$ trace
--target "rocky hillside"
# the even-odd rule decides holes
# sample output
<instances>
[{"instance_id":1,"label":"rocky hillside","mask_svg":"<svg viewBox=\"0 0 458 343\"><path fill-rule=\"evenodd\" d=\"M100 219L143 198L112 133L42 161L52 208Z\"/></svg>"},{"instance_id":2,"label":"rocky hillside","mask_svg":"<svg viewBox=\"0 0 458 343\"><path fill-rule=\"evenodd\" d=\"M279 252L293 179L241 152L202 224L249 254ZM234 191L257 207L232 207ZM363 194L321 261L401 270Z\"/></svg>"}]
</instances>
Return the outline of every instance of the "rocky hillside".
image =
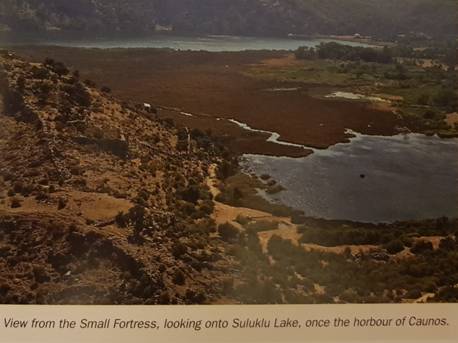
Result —
<instances>
[{"instance_id":1,"label":"rocky hillside","mask_svg":"<svg viewBox=\"0 0 458 343\"><path fill-rule=\"evenodd\" d=\"M114 32L123 31L145 31L150 32L161 27L169 27L182 34L231 34L254 35L281 35L289 33L310 34L352 34L357 33L388 37L401 33L420 32L435 36L454 35L458 34L458 3L453 0L286 0L131 0L75 0L71 1L55 0L3 0L0 4L0 26L3 30L24 31L37 30L68 30L85 31L94 30Z\"/></svg>"},{"instance_id":2,"label":"rocky hillside","mask_svg":"<svg viewBox=\"0 0 458 343\"><path fill-rule=\"evenodd\" d=\"M154 110L118 102L108 94L109 89L97 90L91 81L80 81L78 71L71 72L62 64L49 59L44 63L27 63L6 52L0 54L0 89L2 97L0 119L0 303L166 304L171 303L210 303L220 296L224 276L231 265L227 259L216 235L211 232L216 228L210 217L214 206L206 182L208 168L216 153L216 147L201 133L197 142L186 130L176 130L170 122L160 122L155 119Z\"/></svg>"}]
</instances>

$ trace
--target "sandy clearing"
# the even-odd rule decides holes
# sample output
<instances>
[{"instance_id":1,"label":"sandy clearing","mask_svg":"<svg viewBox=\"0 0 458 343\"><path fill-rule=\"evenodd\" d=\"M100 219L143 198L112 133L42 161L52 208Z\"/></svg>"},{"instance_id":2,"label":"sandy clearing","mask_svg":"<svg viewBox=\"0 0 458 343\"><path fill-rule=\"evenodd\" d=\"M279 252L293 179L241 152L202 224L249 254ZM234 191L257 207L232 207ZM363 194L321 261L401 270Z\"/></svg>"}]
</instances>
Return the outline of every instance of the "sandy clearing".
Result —
<instances>
[{"instance_id":1,"label":"sandy clearing","mask_svg":"<svg viewBox=\"0 0 458 343\"><path fill-rule=\"evenodd\" d=\"M7 211L10 211L14 213L49 213L54 211L57 205L38 201L32 196L28 197L17 196L10 198L4 198L5 201L0 204L0 209ZM17 208L11 208L11 203L13 198L20 200L21 206Z\"/></svg>"},{"instance_id":2,"label":"sandy clearing","mask_svg":"<svg viewBox=\"0 0 458 343\"><path fill-rule=\"evenodd\" d=\"M107 194L79 192L76 191L66 194L69 204L68 203L69 208L76 206L79 210L84 218L95 221L106 221L114 219L117 214L121 212L127 213L134 205L133 203L127 200L115 198Z\"/></svg>"},{"instance_id":3,"label":"sandy clearing","mask_svg":"<svg viewBox=\"0 0 458 343\"><path fill-rule=\"evenodd\" d=\"M449 126L454 127L456 125L458 125L458 112L453 112L455 113L450 113L446 115L446 119L445 120L446 122Z\"/></svg>"},{"instance_id":4,"label":"sandy clearing","mask_svg":"<svg viewBox=\"0 0 458 343\"><path fill-rule=\"evenodd\" d=\"M420 242L420 241L433 243L432 244L433 246L434 251L435 250L439 249L440 243L441 240L445 238L446 237L440 236L426 236L424 237L420 237L416 239L415 238L415 242Z\"/></svg>"},{"instance_id":5,"label":"sandy clearing","mask_svg":"<svg viewBox=\"0 0 458 343\"><path fill-rule=\"evenodd\" d=\"M269 240L274 236L277 236L285 240L290 240L294 245L299 246L299 241L301 236L297 230L297 226L291 223L285 222L281 222L277 230L266 231L257 233L259 238L263 252L267 252L267 248Z\"/></svg>"}]
</instances>

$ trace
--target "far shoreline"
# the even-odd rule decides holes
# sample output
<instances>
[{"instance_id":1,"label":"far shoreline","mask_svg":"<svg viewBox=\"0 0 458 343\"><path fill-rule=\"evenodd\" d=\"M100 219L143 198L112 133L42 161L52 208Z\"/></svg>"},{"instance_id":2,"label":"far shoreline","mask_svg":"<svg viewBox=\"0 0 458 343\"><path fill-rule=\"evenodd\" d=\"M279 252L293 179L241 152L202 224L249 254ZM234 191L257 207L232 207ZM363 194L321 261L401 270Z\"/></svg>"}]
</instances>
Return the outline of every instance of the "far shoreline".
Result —
<instances>
[{"instance_id":1,"label":"far shoreline","mask_svg":"<svg viewBox=\"0 0 458 343\"><path fill-rule=\"evenodd\" d=\"M80 42L127 41L154 39L162 40L160 39L194 39L196 40L204 38L212 39L249 40L276 40L302 42L308 42L312 41L321 42L325 42L334 41L339 43L354 45L359 45L369 47L380 47L391 43L379 41L372 39L360 39L349 36L328 35L314 34L309 35L303 34L266 35L260 36L218 34L194 34L183 32L169 32L165 31L143 32L99 32L48 30L50 31L40 31L32 33L28 32L8 31L0 31L0 47L4 48L29 45L36 46L49 46L64 47L87 48L98 48L95 44L87 47L77 44ZM111 47L99 47L104 49L115 48L153 48L155 47L115 46ZM265 49L267 51L291 51L294 49ZM247 49L245 50L233 50L238 52L251 51L261 51L264 49ZM171 47L169 48L178 51L187 51ZM69 42L64 44L65 40ZM1 42L5 39L5 43ZM75 45L71 45L72 41Z\"/></svg>"}]
</instances>

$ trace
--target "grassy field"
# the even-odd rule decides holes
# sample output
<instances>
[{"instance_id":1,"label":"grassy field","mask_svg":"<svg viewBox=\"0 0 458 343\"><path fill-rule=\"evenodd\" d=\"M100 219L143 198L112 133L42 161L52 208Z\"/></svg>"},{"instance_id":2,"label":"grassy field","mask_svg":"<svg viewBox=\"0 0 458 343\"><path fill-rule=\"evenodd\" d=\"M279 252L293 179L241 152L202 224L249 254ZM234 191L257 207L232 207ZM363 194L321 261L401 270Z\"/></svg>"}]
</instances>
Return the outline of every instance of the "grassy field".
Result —
<instances>
[{"instance_id":1,"label":"grassy field","mask_svg":"<svg viewBox=\"0 0 458 343\"><path fill-rule=\"evenodd\" d=\"M411 130L432 134L436 133L445 136L454 136L458 135L457 127L448 126L445 121L446 114L453 112L456 107L452 100L448 100L453 94L458 97L458 91L455 85L458 78L458 73L455 69L447 71L439 64L413 63L404 59L401 63L392 63L388 64L376 63L353 62L320 59L308 60L293 60L289 57L275 60L268 60L263 64L252 66L245 74L255 78L273 81L292 82L303 88L310 95L321 98L335 91L345 91L383 99L383 103L373 103L374 107L383 108L394 111L405 123Z\"/></svg>"},{"instance_id":2,"label":"grassy field","mask_svg":"<svg viewBox=\"0 0 458 343\"><path fill-rule=\"evenodd\" d=\"M173 116L177 123L185 122L187 126L205 129L211 128L220 137L230 136L236 140L234 147L240 153L257 153L273 155L307 156L310 150L264 142L267 137L240 129L235 124L227 125L215 118L235 119L257 129L278 132L285 141L321 148L348 141L349 136L345 132L347 128L366 134L390 135L396 133L396 127L406 125L389 111L377 109L365 103L350 102L343 99L329 100L310 96L302 87L309 88L305 73L303 82L278 76L291 68L293 75L299 65L288 53L264 51L225 53L191 52L154 49L85 49L50 47L14 47L19 54L32 61L41 61L50 56L80 71L81 77L94 80L100 87L105 85L112 89L114 95L127 101L146 102L159 106L175 108L182 111L199 115L195 117ZM253 77L252 70L276 73L274 78ZM271 91L277 89L286 89L300 87L297 91ZM336 80L350 77L336 73ZM333 74L329 71L326 78L330 78Z\"/></svg>"},{"instance_id":3,"label":"grassy field","mask_svg":"<svg viewBox=\"0 0 458 343\"><path fill-rule=\"evenodd\" d=\"M264 64L253 66L245 74L254 77L269 80L274 80L286 82L293 82L304 83L308 85L327 86L343 87L353 85L355 81L362 82L350 74L338 73L338 63L330 61L316 61L306 61L296 64L289 64L281 65L280 63L275 66Z\"/></svg>"}]
</instances>

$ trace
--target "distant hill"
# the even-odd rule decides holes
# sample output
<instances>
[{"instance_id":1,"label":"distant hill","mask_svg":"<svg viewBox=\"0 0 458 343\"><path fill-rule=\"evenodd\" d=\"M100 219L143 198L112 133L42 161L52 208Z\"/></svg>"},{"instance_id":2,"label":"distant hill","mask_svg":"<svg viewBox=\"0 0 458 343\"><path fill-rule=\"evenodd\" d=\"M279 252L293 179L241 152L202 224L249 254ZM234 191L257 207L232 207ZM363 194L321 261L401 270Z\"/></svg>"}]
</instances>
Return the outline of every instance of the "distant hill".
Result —
<instances>
[{"instance_id":1,"label":"distant hill","mask_svg":"<svg viewBox=\"0 0 458 343\"><path fill-rule=\"evenodd\" d=\"M91 0L3 0L0 4L0 29L18 31L40 30L113 31L151 31L171 28L178 33L203 34L280 35L291 33L306 34L359 34L387 37L400 33L419 32L436 37L441 36L458 34L458 2L454 0Z\"/></svg>"}]
</instances>

